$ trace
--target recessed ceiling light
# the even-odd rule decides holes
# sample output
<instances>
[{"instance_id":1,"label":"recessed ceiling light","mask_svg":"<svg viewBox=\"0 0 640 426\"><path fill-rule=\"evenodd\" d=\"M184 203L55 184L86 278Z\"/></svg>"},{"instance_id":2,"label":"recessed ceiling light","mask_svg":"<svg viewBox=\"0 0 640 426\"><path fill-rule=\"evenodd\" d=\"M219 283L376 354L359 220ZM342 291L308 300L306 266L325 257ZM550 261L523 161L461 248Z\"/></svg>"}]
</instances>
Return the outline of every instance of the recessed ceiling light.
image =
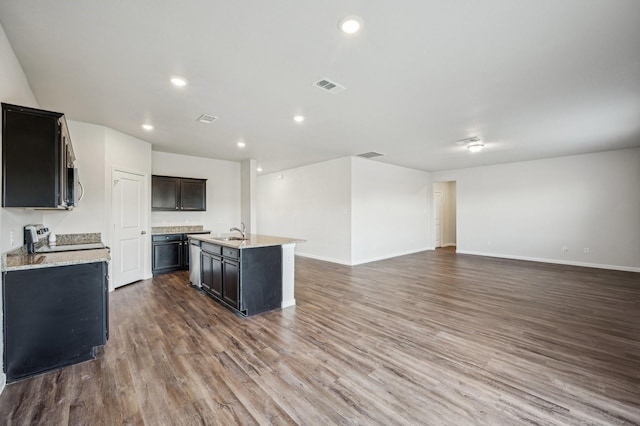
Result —
<instances>
[{"instance_id":1,"label":"recessed ceiling light","mask_svg":"<svg viewBox=\"0 0 640 426\"><path fill-rule=\"evenodd\" d=\"M484 147L485 146L484 144L480 142L478 142L470 144L466 147L472 152L477 152L481 151Z\"/></svg>"},{"instance_id":2,"label":"recessed ceiling light","mask_svg":"<svg viewBox=\"0 0 640 426\"><path fill-rule=\"evenodd\" d=\"M239 141L238 140L237 145L240 148L244 148L246 145L247 144L243 141Z\"/></svg>"},{"instance_id":3,"label":"recessed ceiling light","mask_svg":"<svg viewBox=\"0 0 640 426\"><path fill-rule=\"evenodd\" d=\"M295 115L293 118L295 122L301 123L302 122L305 120L305 117L301 115Z\"/></svg>"},{"instance_id":4,"label":"recessed ceiling light","mask_svg":"<svg viewBox=\"0 0 640 426\"><path fill-rule=\"evenodd\" d=\"M362 25L362 21L359 17L353 16L349 16L342 19L338 22L338 28L343 32L347 34L353 34L359 31Z\"/></svg>"},{"instance_id":5,"label":"recessed ceiling light","mask_svg":"<svg viewBox=\"0 0 640 426\"><path fill-rule=\"evenodd\" d=\"M257 167L257 172L261 172L264 170L260 167Z\"/></svg>"},{"instance_id":6,"label":"recessed ceiling light","mask_svg":"<svg viewBox=\"0 0 640 426\"><path fill-rule=\"evenodd\" d=\"M170 79L170 80L172 84L178 87L183 87L187 85L187 80L181 77L175 76Z\"/></svg>"},{"instance_id":7,"label":"recessed ceiling light","mask_svg":"<svg viewBox=\"0 0 640 426\"><path fill-rule=\"evenodd\" d=\"M148 124L143 124L142 127L144 130L149 131L153 130L154 127L152 125Z\"/></svg>"}]
</instances>

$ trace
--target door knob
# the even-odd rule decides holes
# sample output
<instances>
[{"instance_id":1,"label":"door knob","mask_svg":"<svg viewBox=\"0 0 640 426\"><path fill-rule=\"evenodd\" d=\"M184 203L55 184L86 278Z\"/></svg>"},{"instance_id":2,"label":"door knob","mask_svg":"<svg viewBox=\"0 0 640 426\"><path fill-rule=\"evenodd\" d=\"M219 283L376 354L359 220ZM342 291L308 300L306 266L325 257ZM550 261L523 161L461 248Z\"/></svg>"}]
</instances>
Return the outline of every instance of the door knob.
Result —
<instances>
[{"instance_id":1,"label":"door knob","mask_svg":"<svg viewBox=\"0 0 640 426\"><path fill-rule=\"evenodd\" d=\"M146 233L145 229L144 231L143 229L141 232L141 235L145 235Z\"/></svg>"}]
</instances>

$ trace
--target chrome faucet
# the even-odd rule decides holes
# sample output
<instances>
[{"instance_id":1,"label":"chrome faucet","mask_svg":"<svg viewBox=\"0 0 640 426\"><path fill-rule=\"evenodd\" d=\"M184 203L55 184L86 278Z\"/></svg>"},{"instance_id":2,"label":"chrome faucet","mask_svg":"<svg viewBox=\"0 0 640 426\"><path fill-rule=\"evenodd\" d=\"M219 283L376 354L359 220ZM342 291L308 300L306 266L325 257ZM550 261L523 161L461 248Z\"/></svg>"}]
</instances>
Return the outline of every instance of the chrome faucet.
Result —
<instances>
[{"instance_id":1,"label":"chrome faucet","mask_svg":"<svg viewBox=\"0 0 640 426\"><path fill-rule=\"evenodd\" d=\"M242 221L241 224L241 229L234 227L230 228L230 232L235 231L237 231L241 233L242 234L242 238L245 239L245 225Z\"/></svg>"}]
</instances>

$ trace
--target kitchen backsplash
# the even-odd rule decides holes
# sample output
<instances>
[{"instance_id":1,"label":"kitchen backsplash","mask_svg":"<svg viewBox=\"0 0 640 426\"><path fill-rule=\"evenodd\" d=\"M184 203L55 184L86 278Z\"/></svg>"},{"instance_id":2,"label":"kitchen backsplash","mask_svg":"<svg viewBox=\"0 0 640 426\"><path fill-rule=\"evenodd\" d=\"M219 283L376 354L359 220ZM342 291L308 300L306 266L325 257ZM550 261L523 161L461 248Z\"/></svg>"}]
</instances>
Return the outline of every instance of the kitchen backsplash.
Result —
<instances>
[{"instance_id":1,"label":"kitchen backsplash","mask_svg":"<svg viewBox=\"0 0 640 426\"><path fill-rule=\"evenodd\" d=\"M152 234L175 233L183 233L196 232L203 231L203 225L185 225L183 226L158 226L152 227Z\"/></svg>"},{"instance_id":2,"label":"kitchen backsplash","mask_svg":"<svg viewBox=\"0 0 640 426\"><path fill-rule=\"evenodd\" d=\"M56 241L57 245L68 245L77 244L96 243L101 242L101 233L80 233L76 234L56 234Z\"/></svg>"}]
</instances>

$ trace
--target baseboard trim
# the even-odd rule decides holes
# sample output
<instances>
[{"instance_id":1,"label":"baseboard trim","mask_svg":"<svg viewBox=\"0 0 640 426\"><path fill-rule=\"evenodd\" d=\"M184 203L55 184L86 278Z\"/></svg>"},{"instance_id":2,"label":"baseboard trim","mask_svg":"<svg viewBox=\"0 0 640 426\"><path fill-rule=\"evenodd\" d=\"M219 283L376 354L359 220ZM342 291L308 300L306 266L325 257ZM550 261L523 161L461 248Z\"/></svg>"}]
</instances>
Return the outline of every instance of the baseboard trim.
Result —
<instances>
[{"instance_id":1,"label":"baseboard trim","mask_svg":"<svg viewBox=\"0 0 640 426\"><path fill-rule=\"evenodd\" d=\"M306 253L298 252L296 252L296 256L299 256L307 258L335 263L347 266L352 266L351 263L343 261L338 259L327 257L314 255Z\"/></svg>"},{"instance_id":2,"label":"baseboard trim","mask_svg":"<svg viewBox=\"0 0 640 426\"><path fill-rule=\"evenodd\" d=\"M354 262L347 262L338 259L298 252L295 254L298 256L339 264L347 266L355 266L367 263L388 259L401 256L408 255L430 250L434 250L434 247L424 247L422 248L396 253L383 256L366 259L362 259Z\"/></svg>"},{"instance_id":3,"label":"baseboard trim","mask_svg":"<svg viewBox=\"0 0 640 426\"><path fill-rule=\"evenodd\" d=\"M283 300L281 304L281 308L285 308L293 306L297 305L296 304L295 298L290 300Z\"/></svg>"},{"instance_id":4,"label":"baseboard trim","mask_svg":"<svg viewBox=\"0 0 640 426\"><path fill-rule=\"evenodd\" d=\"M455 243L447 243L445 244L444 244L440 247L455 247L458 245Z\"/></svg>"},{"instance_id":5,"label":"baseboard trim","mask_svg":"<svg viewBox=\"0 0 640 426\"><path fill-rule=\"evenodd\" d=\"M640 273L640 267L632 267L617 265L613 265L593 263L563 260L523 256L499 254L473 251L457 250L456 254L463 254L501 258L536 262L541 263L559 264L562 265L583 267L631 272Z\"/></svg>"},{"instance_id":6,"label":"baseboard trim","mask_svg":"<svg viewBox=\"0 0 640 426\"><path fill-rule=\"evenodd\" d=\"M402 256L413 254L429 250L430 249L426 247L422 247L417 249L407 251L399 252L383 256L376 257L365 259L358 260L352 263L352 266L354 266L372 262L384 260Z\"/></svg>"},{"instance_id":7,"label":"baseboard trim","mask_svg":"<svg viewBox=\"0 0 640 426\"><path fill-rule=\"evenodd\" d=\"M6 384L6 374L0 372L0 395L1 395L5 388Z\"/></svg>"}]
</instances>

